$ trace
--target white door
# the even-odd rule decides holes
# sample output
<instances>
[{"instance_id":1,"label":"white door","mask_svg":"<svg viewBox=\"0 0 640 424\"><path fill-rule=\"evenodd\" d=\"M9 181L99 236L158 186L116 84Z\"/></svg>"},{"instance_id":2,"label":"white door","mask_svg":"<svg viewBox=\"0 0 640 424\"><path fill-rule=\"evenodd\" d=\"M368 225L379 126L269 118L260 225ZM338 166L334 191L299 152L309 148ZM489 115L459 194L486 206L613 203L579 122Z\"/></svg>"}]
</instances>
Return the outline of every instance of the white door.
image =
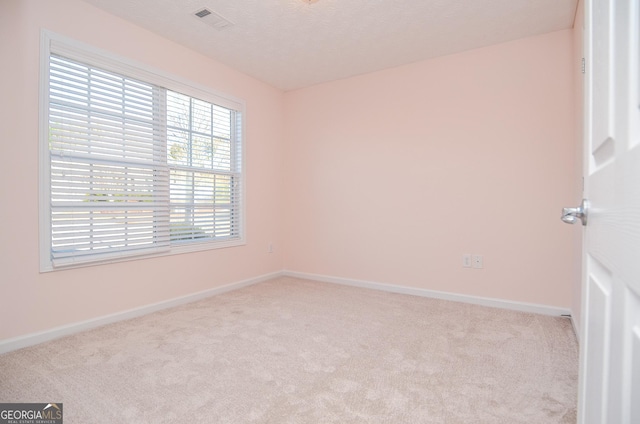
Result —
<instances>
[{"instance_id":1,"label":"white door","mask_svg":"<svg viewBox=\"0 0 640 424\"><path fill-rule=\"evenodd\" d=\"M585 86L585 196L590 203L584 237L583 308L579 405L579 424L640 424L640 70L638 65L640 53L640 0L585 0L585 49L586 63Z\"/></svg>"}]
</instances>

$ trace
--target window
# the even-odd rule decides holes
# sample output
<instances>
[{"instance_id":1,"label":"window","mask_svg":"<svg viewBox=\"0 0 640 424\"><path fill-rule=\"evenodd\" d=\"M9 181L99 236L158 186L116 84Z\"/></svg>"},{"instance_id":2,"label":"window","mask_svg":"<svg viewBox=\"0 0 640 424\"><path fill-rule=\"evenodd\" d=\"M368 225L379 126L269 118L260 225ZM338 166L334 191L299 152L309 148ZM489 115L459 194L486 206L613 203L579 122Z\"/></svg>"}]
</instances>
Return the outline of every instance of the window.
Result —
<instances>
[{"instance_id":1,"label":"window","mask_svg":"<svg viewBox=\"0 0 640 424\"><path fill-rule=\"evenodd\" d=\"M43 271L69 266L125 259L141 255L164 254L238 245L244 243L242 148L241 137L243 104L109 56L97 53L45 32L43 36L48 48L43 58L41 162L41 225L41 267Z\"/></svg>"}]
</instances>

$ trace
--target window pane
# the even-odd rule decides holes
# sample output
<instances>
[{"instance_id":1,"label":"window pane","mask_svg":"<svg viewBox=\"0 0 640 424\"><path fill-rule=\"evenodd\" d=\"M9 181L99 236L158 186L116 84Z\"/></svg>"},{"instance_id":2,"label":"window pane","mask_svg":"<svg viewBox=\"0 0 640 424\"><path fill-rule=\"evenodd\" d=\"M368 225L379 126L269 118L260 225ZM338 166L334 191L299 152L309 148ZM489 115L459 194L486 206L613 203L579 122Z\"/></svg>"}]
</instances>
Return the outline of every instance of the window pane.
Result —
<instances>
[{"instance_id":1,"label":"window pane","mask_svg":"<svg viewBox=\"0 0 640 424\"><path fill-rule=\"evenodd\" d=\"M212 106L210 103L202 101L197 99L192 99L192 114L193 118L192 129L194 131L206 135L211 135L212 119Z\"/></svg>"},{"instance_id":2,"label":"window pane","mask_svg":"<svg viewBox=\"0 0 640 424\"><path fill-rule=\"evenodd\" d=\"M231 144L229 140L217 138L213 140L213 157L212 168L225 171L231 171Z\"/></svg>"},{"instance_id":3,"label":"window pane","mask_svg":"<svg viewBox=\"0 0 640 424\"><path fill-rule=\"evenodd\" d=\"M190 162L190 152L189 133L185 131L181 131L172 129L169 129L167 135L167 160L170 165L189 166Z\"/></svg>"},{"instance_id":4,"label":"window pane","mask_svg":"<svg viewBox=\"0 0 640 424\"><path fill-rule=\"evenodd\" d=\"M171 240L184 240L193 238L216 237L229 237L237 235L237 229L234 225L237 218L232 203L233 197L233 177L229 175L221 175L213 173L171 170Z\"/></svg>"},{"instance_id":5,"label":"window pane","mask_svg":"<svg viewBox=\"0 0 640 424\"><path fill-rule=\"evenodd\" d=\"M224 139L231 139L231 115L232 115L230 110L219 106L213 105L213 124L214 128L212 134L216 137Z\"/></svg>"},{"instance_id":6,"label":"window pane","mask_svg":"<svg viewBox=\"0 0 640 424\"><path fill-rule=\"evenodd\" d=\"M171 91L167 91L167 127L180 129L189 130L190 126L189 120L190 112L190 99L188 96Z\"/></svg>"},{"instance_id":7,"label":"window pane","mask_svg":"<svg viewBox=\"0 0 640 424\"><path fill-rule=\"evenodd\" d=\"M211 138L206 136L196 135L192 135L192 151L193 153L191 166L201 168L212 169L213 145Z\"/></svg>"}]
</instances>

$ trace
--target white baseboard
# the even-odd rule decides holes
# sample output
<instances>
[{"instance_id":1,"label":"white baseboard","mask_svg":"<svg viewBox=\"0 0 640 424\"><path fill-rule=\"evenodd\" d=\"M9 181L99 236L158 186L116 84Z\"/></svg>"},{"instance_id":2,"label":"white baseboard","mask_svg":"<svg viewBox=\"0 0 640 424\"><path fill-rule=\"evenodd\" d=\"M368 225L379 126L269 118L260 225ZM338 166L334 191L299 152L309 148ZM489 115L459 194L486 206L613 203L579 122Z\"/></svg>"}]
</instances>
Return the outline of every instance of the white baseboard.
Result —
<instances>
[{"instance_id":1,"label":"white baseboard","mask_svg":"<svg viewBox=\"0 0 640 424\"><path fill-rule=\"evenodd\" d=\"M574 319L573 314L571 317L571 323L578 343L580 343L580 330L577 324Z\"/></svg>"},{"instance_id":2,"label":"white baseboard","mask_svg":"<svg viewBox=\"0 0 640 424\"><path fill-rule=\"evenodd\" d=\"M568 309L537 304L499 299L474 296L417 288L373 282L351 279L336 277L285 270L282 275L293 277L323 282L345 285L390 292L460 302L512 310L553 316L570 315L571 311Z\"/></svg>"},{"instance_id":3,"label":"white baseboard","mask_svg":"<svg viewBox=\"0 0 640 424\"><path fill-rule=\"evenodd\" d=\"M196 301L216 295L235 290L275 278L283 275L283 272L276 272L229 284L211 289L152 304L76 323L66 325L39 332L0 341L0 354L12 351L91 329L116 322L133 318L169 308Z\"/></svg>"},{"instance_id":4,"label":"white baseboard","mask_svg":"<svg viewBox=\"0 0 640 424\"><path fill-rule=\"evenodd\" d=\"M199 292L164 301L92 319L62 326L39 332L0 341L0 354L30 346L116 322L133 318L169 308L196 301L216 295L235 290L282 276L287 276L322 282L338 284L397 293L473 304L512 310L553 316L570 315L571 311L567 309L537 304L474 296L410 287L373 282L337 277L284 270L233 283ZM578 338L579 332L573 319L570 319Z\"/></svg>"}]
</instances>

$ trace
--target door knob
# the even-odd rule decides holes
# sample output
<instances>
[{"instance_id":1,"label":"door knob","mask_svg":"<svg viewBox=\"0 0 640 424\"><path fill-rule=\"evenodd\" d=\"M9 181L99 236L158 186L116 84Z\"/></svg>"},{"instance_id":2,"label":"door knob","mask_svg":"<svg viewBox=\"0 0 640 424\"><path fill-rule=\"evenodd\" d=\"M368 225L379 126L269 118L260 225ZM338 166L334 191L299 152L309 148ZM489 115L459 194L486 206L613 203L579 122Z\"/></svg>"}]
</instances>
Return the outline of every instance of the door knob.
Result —
<instances>
[{"instance_id":1,"label":"door knob","mask_svg":"<svg viewBox=\"0 0 640 424\"><path fill-rule=\"evenodd\" d=\"M563 208L562 214L561 218L563 222L570 224L575 224L579 220L581 221L582 225L586 225L587 223L588 208L589 204L587 200L583 199L579 207L571 208Z\"/></svg>"}]
</instances>

